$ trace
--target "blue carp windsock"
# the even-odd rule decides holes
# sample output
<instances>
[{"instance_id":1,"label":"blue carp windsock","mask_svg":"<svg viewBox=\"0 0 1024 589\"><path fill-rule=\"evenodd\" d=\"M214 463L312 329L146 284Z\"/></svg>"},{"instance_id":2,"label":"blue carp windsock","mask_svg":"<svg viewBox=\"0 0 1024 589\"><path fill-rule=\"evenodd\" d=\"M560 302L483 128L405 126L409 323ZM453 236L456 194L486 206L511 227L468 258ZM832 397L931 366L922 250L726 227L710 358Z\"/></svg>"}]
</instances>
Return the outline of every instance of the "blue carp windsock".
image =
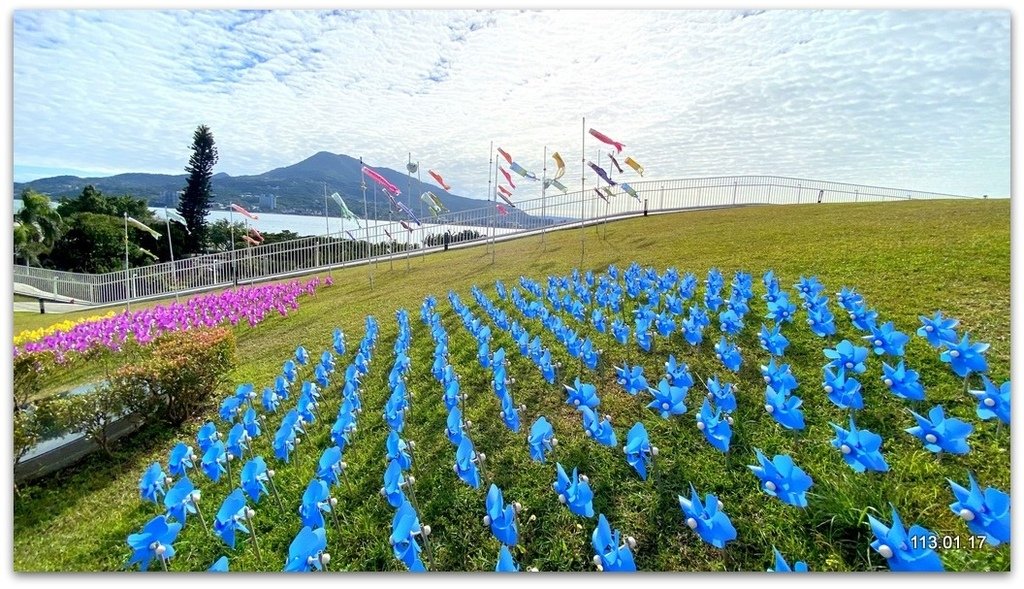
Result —
<instances>
[{"instance_id":1,"label":"blue carp windsock","mask_svg":"<svg viewBox=\"0 0 1024 589\"><path fill-rule=\"evenodd\" d=\"M628 183L623 183L619 185L625 192L638 200L641 200L638 194Z\"/></svg>"},{"instance_id":2,"label":"blue carp windsock","mask_svg":"<svg viewBox=\"0 0 1024 589\"><path fill-rule=\"evenodd\" d=\"M613 186L617 185L607 174L605 170L599 166L587 160L587 165L596 173L609 184Z\"/></svg>"}]
</instances>

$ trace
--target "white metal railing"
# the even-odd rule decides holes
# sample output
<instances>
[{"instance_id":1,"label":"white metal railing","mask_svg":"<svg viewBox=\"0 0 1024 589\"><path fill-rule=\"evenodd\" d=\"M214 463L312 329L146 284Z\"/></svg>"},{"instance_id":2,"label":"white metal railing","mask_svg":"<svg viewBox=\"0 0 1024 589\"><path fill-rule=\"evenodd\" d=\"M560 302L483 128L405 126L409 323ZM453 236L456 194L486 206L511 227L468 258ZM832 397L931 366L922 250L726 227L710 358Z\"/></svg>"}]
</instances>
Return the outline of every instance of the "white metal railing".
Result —
<instances>
[{"instance_id":1,"label":"white metal railing","mask_svg":"<svg viewBox=\"0 0 1024 589\"><path fill-rule=\"evenodd\" d=\"M630 182L638 197L631 197L618 187L611 188L614 196L605 200L592 187L564 194L550 187L544 197L516 202L515 209L500 199L497 203L509 210L507 215L498 214L494 201L471 210L421 217L422 224L408 223L409 229L402 226L398 219L361 221L361 229L348 222L347 231L205 255L164 263L101 274L76 273L14 265L14 280L53 294L67 296L83 303L104 304L140 299L153 298L299 274L406 251L420 251L440 246L445 232L452 232L452 243L519 234L607 218L653 211L663 211L759 204L843 203L928 199L973 198L965 196L834 182L773 176L724 176ZM422 205L413 206L418 199L408 195L410 208L422 211Z\"/></svg>"}]
</instances>

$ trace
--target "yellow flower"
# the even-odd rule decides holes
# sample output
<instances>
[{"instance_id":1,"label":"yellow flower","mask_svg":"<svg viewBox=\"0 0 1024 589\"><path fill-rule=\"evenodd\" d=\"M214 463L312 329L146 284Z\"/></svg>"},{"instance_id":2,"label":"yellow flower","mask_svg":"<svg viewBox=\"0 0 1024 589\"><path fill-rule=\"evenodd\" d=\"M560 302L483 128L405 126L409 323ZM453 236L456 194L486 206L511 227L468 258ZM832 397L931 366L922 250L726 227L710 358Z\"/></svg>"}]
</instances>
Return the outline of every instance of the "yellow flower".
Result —
<instances>
[{"instance_id":1,"label":"yellow flower","mask_svg":"<svg viewBox=\"0 0 1024 589\"><path fill-rule=\"evenodd\" d=\"M95 315L75 320L65 320L46 327L29 330L25 330L21 332L12 339L15 346L21 346L27 343L37 341L56 333L68 332L76 326L80 324L103 320L113 317L117 314L113 311L110 311L103 315Z\"/></svg>"}]
</instances>

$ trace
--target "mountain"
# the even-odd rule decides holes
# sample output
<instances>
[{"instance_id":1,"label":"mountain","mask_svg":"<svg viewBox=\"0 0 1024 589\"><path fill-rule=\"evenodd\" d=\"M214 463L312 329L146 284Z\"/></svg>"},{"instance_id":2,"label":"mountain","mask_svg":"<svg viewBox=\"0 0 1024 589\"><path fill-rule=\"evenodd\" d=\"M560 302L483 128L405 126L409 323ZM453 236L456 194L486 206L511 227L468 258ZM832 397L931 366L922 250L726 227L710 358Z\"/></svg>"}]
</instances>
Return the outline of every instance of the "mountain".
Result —
<instances>
[{"instance_id":1,"label":"mountain","mask_svg":"<svg viewBox=\"0 0 1024 589\"><path fill-rule=\"evenodd\" d=\"M362 177L359 160L346 155L321 151L298 163L256 175L233 176L219 172L212 177L214 208L227 208L232 201L254 211L270 211L269 207L260 205L260 195L277 195L276 213L323 215L325 182L328 193L339 192L351 211L363 218ZM14 184L15 199L25 187L49 195L55 200L78 197L86 185L91 184L104 193L113 195L127 194L146 199L150 206L176 206L178 193L186 186L187 174L174 175L135 173L127 173L108 177L82 178L75 176L58 176ZM412 210L418 215L429 217L429 212L418 197L425 191L433 191L450 211L456 212L485 207L486 201L454 195L431 183L421 182L413 175L410 192L409 180L405 172L375 166L378 172L401 190L400 201L409 206L412 196ZM386 219L389 214L388 198L378 189L376 210L373 206L374 181L367 180L368 217ZM339 213L337 207L331 202L330 213L336 217Z\"/></svg>"}]
</instances>

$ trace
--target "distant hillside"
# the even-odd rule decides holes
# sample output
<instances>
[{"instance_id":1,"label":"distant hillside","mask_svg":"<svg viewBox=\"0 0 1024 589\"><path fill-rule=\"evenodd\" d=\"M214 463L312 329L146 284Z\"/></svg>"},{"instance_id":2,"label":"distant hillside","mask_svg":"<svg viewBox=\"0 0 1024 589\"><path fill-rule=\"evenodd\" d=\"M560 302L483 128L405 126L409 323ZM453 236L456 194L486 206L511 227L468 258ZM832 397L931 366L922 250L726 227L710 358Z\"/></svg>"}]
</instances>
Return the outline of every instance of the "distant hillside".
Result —
<instances>
[{"instance_id":1,"label":"distant hillside","mask_svg":"<svg viewBox=\"0 0 1024 589\"><path fill-rule=\"evenodd\" d=\"M214 208L226 208L230 202L236 202L251 210L268 211L259 205L259 195L277 195L276 213L323 215L325 181L328 193L337 192L342 195L348 207L358 216L363 217L360 163L356 158L322 151L298 163L256 175L236 176L220 173L213 176ZM127 194L146 199L151 206L176 206L178 193L186 186L187 174L174 175L135 173L128 173L108 177L84 178L73 176L60 176L13 184L15 199L26 186L49 195L55 200L65 197L72 198L79 196L86 185L91 184L106 194ZM412 181L412 210L418 215L430 216L418 196L428 190L439 196L448 210L455 212L487 206L485 201L454 195L432 183L420 182L413 176ZM401 202L409 204L409 183L405 171L373 167L402 191ZM388 218L388 203L383 194L378 194L376 213L372 203L372 180L368 184L369 218ZM338 215L337 207L331 203L331 215Z\"/></svg>"}]
</instances>

